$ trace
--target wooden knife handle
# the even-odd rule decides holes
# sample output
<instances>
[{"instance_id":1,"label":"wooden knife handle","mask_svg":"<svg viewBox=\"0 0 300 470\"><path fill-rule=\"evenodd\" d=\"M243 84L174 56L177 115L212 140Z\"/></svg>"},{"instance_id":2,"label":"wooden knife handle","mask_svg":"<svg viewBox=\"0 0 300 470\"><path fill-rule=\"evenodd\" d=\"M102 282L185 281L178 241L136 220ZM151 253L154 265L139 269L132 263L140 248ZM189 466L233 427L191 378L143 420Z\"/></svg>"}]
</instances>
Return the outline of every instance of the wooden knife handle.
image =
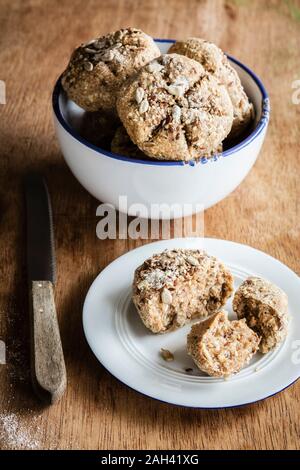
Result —
<instances>
[{"instance_id":1,"label":"wooden knife handle","mask_svg":"<svg viewBox=\"0 0 300 470\"><path fill-rule=\"evenodd\" d=\"M59 400L65 391L66 385L66 371L61 341L54 300L53 285L50 281L32 281L30 294L31 304L31 351L32 363L31 367L32 375L32 379L35 391L42 400L52 404Z\"/></svg>"}]
</instances>

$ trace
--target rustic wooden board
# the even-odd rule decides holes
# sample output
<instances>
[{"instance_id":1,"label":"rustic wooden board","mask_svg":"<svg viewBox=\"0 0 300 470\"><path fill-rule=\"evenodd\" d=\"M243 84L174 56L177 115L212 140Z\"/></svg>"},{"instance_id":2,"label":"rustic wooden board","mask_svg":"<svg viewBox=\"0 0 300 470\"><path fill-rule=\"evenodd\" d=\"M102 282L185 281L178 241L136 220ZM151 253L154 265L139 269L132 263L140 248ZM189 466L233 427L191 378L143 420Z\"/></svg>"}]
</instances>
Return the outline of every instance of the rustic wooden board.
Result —
<instances>
[{"instance_id":1,"label":"rustic wooden board","mask_svg":"<svg viewBox=\"0 0 300 470\"><path fill-rule=\"evenodd\" d=\"M234 193L205 213L205 235L249 244L274 256L299 273L299 198L300 106L292 103L292 82L300 77L300 1L291 1L153 0L100 1L60 0L0 0L0 79L6 81L7 105L0 105L0 183L1 233L0 338L7 343L7 365L0 365L0 444L2 448L79 448L88 449L121 448L272 449L299 448L300 392L298 383L281 394L258 404L232 410L206 411L178 408L147 399L123 386L108 374L95 360L84 339L81 322L81 308L87 288L97 273L119 255L143 243L139 241L99 241L95 235L97 202L80 187L67 168L60 153L53 131L50 100L52 86L65 65L73 46L94 36L129 25L139 27L156 37L174 38L191 35L203 36L215 42L253 68L263 79L271 95L272 115L268 135L259 159L248 177ZM24 200L22 190L22 175L31 168L41 170L47 177L52 198L56 236L58 277L55 294L68 375L67 391L62 401L50 408L44 408L37 403L31 389L29 377L29 339L26 274L24 251Z\"/></svg>"}]
</instances>

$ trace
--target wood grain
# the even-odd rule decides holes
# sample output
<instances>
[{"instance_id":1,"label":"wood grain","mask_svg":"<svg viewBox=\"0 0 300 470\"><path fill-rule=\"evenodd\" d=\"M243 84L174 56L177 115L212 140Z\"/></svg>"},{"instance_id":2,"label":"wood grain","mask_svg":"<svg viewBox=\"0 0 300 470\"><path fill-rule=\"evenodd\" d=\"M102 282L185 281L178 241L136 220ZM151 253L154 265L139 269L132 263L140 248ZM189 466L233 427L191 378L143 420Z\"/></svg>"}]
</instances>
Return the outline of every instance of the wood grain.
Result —
<instances>
[{"instance_id":1,"label":"wood grain","mask_svg":"<svg viewBox=\"0 0 300 470\"><path fill-rule=\"evenodd\" d=\"M50 100L53 84L65 65L73 46L91 37L129 25L139 27L155 37L175 38L193 35L202 36L213 41L254 69L263 80L271 96L272 114L268 135L260 156L251 173L236 191L205 214L205 235L241 242L262 250L279 259L299 273L299 199L300 105L292 104L292 82L300 77L299 43L300 39L299 1L292 1L152 0L103 1L55 0L0 0L0 79L6 82L7 104L0 106L1 120L0 135L1 280L0 289L0 338L7 343L7 366L0 365L0 440L2 448L31 447L15 433L15 439L10 438L1 418L6 413L14 414L21 430L26 427L36 448L89 449L121 448L188 449L290 449L299 448L300 394L299 384L266 401L238 409L207 411L173 407L144 397L125 387L107 373L95 360L84 339L81 322L81 308L87 289L97 273L117 256L145 242L140 240L99 241L96 236L96 201L76 182L63 161L53 131ZM24 200L22 190L22 178L27 169L38 169L46 175L52 197L56 238L58 277L55 294L68 375L67 391L61 402L50 408L44 408L36 402L29 382L29 339L25 259L24 254Z\"/></svg>"}]
</instances>

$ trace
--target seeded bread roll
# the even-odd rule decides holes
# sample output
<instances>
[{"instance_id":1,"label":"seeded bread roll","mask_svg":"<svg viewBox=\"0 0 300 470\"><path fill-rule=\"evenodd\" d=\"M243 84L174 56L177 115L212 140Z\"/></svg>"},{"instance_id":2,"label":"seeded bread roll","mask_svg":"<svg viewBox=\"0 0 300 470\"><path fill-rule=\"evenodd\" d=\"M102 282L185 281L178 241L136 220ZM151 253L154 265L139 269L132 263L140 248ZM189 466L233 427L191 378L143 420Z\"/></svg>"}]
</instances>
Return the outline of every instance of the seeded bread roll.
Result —
<instances>
[{"instance_id":1,"label":"seeded bread roll","mask_svg":"<svg viewBox=\"0 0 300 470\"><path fill-rule=\"evenodd\" d=\"M199 369L211 376L218 377L227 377L240 371L251 359L258 349L260 340L257 334L247 326L245 319L237 321L229 321L225 311L220 311L204 321L193 325L187 339L187 349L188 353L192 358Z\"/></svg>"},{"instance_id":2,"label":"seeded bread roll","mask_svg":"<svg viewBox=\"0 0 300 470\"><path fill-rule=\"evenodd\" d=\"M198 62L178 54L160 56L144 67L134 76L125 82L121 89L117 102L117 110L121 120L131 139L142 151L150 157L162 160L182 160L187 161L216 153L219 146L231 130L233 119L233 108L226 88L218 83Z\"/></svg>"},{"instance_id":3,"label":"seeded bread roll","mask_svg":"<svg viewBox=\"0 0 300 470\"><path fill-rule=\"evenodd\" d=\"M224 85L225 85L230 97L233 106L234 118L232 127L229 138L234 138L242 134L249 126L254 117L254 109L247 96L244 90L239 77L236 71L231 65L223 51L214 44L199 38L189 38L183 41L178 41L169 48L169 53L176 53L184 55L199 62L204 68Z\"/></svg>"},{"instance_id":4,"label":"seeded bread roll","mask_svg":"<svg viewBox=\"0 0 300 470\"><path fill-rule=\"evenodd\" d=\"M275 348L287 337L289 319L288 312L288 300L287 296L280 288L269 282L258 277L248 277L240 286L236 292L233 301L233 309L239 318L245 318L249 327L253 329L261 338L260 349L261 353L266 353Z\"/></svg>"},{"instance_id":5,"label":"seeded bread roll","mask_svg":"<svg viewBox=\"0 0 300 470\"><path fill-rule=\"evenodd\" d=\"M75 50L72 55L68 66L62 77L62 85L71 100L87 111L96 111L101 109L106 111L115 112L116 97L120 87L125 80L133 74L141 67L160 55L160 51L152 38L140 30L133 28L120 30L101 37L82 45Z\"/></svg>"},{"instance_id":6,"label":"seeded bread roll","mask_svg":"<svg viewBox=\"0 0 300 470\"><path fill-rule=\"evenodd\" d=\"M154 333L162 333L176 329L184 325L194 318L205 317L214 313L220 309L231 295L233 290L233 278L230 272L220 261L200 250L176 249L157 254L146 260L141 266L136 269L133 284L133 301L142 320L146 327Z\"/></svg>"}]
</instances>

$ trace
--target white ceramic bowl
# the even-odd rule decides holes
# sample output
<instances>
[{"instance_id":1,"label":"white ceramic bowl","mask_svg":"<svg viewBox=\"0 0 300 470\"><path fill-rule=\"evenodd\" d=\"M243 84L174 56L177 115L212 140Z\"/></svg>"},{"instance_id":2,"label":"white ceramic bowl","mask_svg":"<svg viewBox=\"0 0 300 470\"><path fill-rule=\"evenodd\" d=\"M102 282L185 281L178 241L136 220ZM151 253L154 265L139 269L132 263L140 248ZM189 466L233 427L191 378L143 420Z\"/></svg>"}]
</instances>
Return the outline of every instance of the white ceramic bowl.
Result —
<instances>
[{"instance_id":1,"label":"white ceramic bowl","mask_svg":"<svg viewBox=\"0 0 300 470\"><path fill-rule=\"evenodd\" d=\"M64 158L78 181L95 197L100 201L108 203L130 215L149 218L152 204L161 205L159 217L163 219L180 217L184 206L184 214L188 216L197 211L202 203L204 209L208 208L228 196L241 182L246 176L255 162L265 137L268 125L270 109L268 95L260 79L247 67L232 57L228 56L231 63L238 73L247 94L254 105L256 114L254 129L246 138L233 147L210 159L202 158L196 161L182 162L143 161L118 155L97 147L80 136L76 129L76 125L82 118L84 111L68 99L62 89L60 78L56 83L53 94L53 106L55 129ZM163 54L174 41L170 40L156 40ZM127 208L119 205L120 196L127 196Z\"/></svg>"}]
</instances>

